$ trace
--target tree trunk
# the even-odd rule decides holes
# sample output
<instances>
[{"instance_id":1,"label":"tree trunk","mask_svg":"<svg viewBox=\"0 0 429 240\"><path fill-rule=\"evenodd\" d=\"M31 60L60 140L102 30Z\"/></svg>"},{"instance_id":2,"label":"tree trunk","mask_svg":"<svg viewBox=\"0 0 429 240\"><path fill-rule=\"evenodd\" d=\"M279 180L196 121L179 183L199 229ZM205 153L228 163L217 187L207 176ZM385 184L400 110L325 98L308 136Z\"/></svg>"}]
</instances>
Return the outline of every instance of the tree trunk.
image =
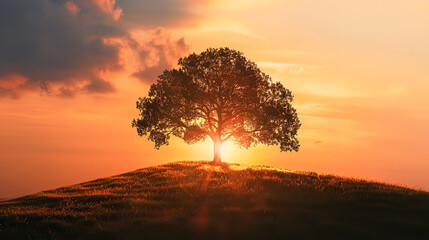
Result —
<instances>
[{"instance_id":1,"label":"tree trunk","mask_svg":"<svg viewBox=\"0 0 429 240\"><path fill-rule=\"evenodd\" d=\"M220 136L219 138L213 139L214 145L214 156L213 163L218 164L220 164L222 162L221 159L221 146L222 144L220 140Z\"/></svg>"}]
</instances>

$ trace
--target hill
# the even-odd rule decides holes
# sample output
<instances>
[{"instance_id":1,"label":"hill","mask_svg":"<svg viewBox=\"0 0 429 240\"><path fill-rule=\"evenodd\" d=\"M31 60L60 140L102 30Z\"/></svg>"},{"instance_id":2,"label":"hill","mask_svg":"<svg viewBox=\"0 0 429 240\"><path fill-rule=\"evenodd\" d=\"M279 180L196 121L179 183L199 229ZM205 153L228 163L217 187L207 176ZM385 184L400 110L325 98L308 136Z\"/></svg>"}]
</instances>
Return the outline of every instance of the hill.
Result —
<instances>
[{"instance_id":1,"label":"hill","mask_svg":"<svg viewBox=\"0 0 429 240\"><path fill-rule=\"evenodd\" d=\"M0 239L191 239L195 238L214 239L390 239L429 239L429 193L386 184L313 173L284 170L263 166L251 167L235 164L226 164L222 166L214 166L207 162L195 162L187 161L140 169L132 172L75 185L42 192L16 199L0 202Z\"/></svg>"}]
</instances>

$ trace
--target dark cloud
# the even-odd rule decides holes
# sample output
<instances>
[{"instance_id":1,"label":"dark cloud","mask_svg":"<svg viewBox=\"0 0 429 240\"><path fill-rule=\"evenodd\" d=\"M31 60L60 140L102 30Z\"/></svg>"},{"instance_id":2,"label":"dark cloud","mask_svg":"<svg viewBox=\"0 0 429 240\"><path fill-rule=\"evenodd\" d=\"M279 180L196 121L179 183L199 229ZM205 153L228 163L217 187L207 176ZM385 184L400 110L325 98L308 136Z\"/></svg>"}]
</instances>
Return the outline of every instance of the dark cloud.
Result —
<instances>
[{"instance_id":1,"label":"dark cloud","mask_svg":"<svg viewBox=\"0 0 429 240\"><path fill-rule=\"evenodd\" d=\"M28 79L26 82L8 89L3 88L2 92L12 91L17 93L23 89L30 89L36 86L47 93L51 92L51 87L67 81L68 91L79 90L72 83L88 82L88 88L97 78L97 71L116 70L121 68L118 60L119 46L105 44L106 39L125 35L124 30L119 27L111 15L103 12L92 5L87 4L79 7L79 13L70 11L65 1L41 0L36 1L30 0L8 0L0 2L0 75L6 80L8 75L18 74ZM80 1L70 3L77 5Z\"/></svg>"},{"instance_id":2,"label":"dark cloud","mask_svg":"<svg viewBox=\"0 0 429 240\"><path fill-rule=\"evenodd\" d=\"M164 29L147 32L149 37L142 40L131 36L129 26L119 18L127 14L112 0L1 0L0 5L0 97L17 98L25 92L38 90L47 95L55 95L63 97L73 97L80 93L110 93L116 91L110 79L102 78L110 73L128 70L137 77L143 79L151 79L165 68L172 67L172 58L176 63L178 57L188 49L183 39L176 41L170 39L170 35ZM130 69L120 56L124 47L140 55L137 59L142 66L137 69Z\"/></svg>"},{"instance_id":3,"label":"dark cloud","mask_svg":"<svg viewBox=\"0 0 429 240\"><path fill-rule=\"evenodd\" d=\"M124 14L123 19L128 23L137 25L143 22L147 26L151 28L161 27L159 26L168 27L174 27L193 26L204 17L196 12L193 8L196 6L207 4L211 0L137 0L116 0L126 14Z\"/></svg>"},{"instance_id":4,"label":"dark cloud","mask_svg":"<svg viewBox=\"0 0 429 240\"><path fill-rule=\"evenodd\" d=\"M86 90L91 93L105 93L114 92L115 90L115 89L111 83L107 81L100 79L96 79L94 80L93 80L86 86L85 87Z\"/></svg>"},{"instance_id":5,"label":"dark cloud","mask_svg":"<svg viewBox=\"0 0 429 240\"><path fill-rule=\"evenodd\" d=\"M62 87L60 88L59 89L58 97L59 96L63 98L71 98L75 97L76 93L76 92L67 88Z\"/></svg>"}]
</instances>

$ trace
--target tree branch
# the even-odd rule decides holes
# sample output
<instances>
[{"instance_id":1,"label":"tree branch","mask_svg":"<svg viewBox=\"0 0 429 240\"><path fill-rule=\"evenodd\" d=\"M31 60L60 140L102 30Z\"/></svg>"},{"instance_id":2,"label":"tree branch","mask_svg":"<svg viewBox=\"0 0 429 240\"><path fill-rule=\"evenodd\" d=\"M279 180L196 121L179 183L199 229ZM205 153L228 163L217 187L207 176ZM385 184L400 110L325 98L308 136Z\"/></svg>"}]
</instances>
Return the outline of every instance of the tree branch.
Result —
<instances>
[{"instance_id":1,"label":"tree branch","mask_svg":"<svg viewBox=\"0 0 429 240\"><path fill-rule=\"evenodd\" d=\"M264 126L266 127L261 127L258 129L256 128L252 130L248 131L243 130L237 131L232 132L227 135L224 139L221 139L222 142L224 142L228 140L232 137L237 134L241 134L246 133L246 134L258 132L266 130L271 130L275 128L276 127L268 127Z\"/></svg>"},{"instance_id":2,"label":"tree branch","mask_svg":"<svg viewBox=\"0 0 429 240\"><path fill-rule=\"evenodd\" d=\"M182 121L181 120L166 113L160 112L160 113L173 122L185 128L189 128L189 126L188 126Z\"/></svg>"}]
</instances>

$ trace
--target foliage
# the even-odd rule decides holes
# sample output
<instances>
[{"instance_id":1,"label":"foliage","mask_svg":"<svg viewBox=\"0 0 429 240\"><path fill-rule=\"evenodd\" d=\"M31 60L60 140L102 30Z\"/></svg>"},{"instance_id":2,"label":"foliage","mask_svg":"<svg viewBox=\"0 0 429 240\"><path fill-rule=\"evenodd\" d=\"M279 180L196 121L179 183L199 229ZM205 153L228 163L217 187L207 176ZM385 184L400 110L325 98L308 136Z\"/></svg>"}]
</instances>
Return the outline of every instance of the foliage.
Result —
<instances>
[{"instance_id":1,"label":"foliage","mask_svg":"<svg viewBox=\"0 0 429 240\"><path fill-rule=\"evenodd\" d=\"M151 85L148 97L140 98L136 105L140 112L140 117L133 120L132 126L137 128L138 136L148 135L148 139L154 142L157 149L163 145L168 145L171 134L184 140L188 143L193 143L204 140L208 136L218 145L230 139L240 146L247 148L258 143L269 145L279 145L282 151L298 151L299 143L296 137L300 124L296 111L291 104L293 97L290 91L278 82L274 84L269 76L260 71L256 64L246 59L242 53L228 48L222 48L216 49L210 48L199 54L194 53L178 60L178 69L166 70L159 76L156 84Z\"/></svg>"}]
</instances>

